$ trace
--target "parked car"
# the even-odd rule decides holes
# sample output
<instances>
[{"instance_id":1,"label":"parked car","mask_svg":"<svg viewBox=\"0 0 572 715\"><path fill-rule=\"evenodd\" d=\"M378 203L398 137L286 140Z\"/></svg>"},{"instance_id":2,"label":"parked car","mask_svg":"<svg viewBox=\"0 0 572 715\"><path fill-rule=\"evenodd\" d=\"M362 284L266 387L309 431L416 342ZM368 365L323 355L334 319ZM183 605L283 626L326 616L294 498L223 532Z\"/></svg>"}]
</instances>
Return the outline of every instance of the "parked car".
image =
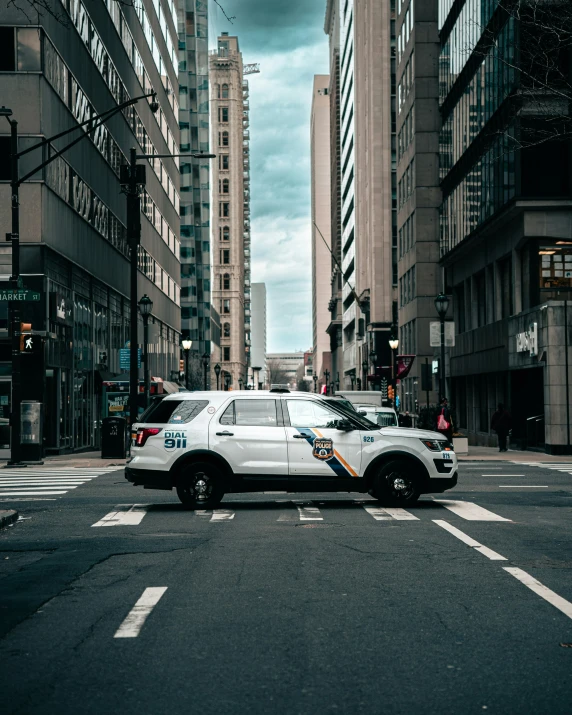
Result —
<instances>
[{"instance_id":1,"label":"parked car","mask_svg":"<svg viewBox=\"0 0 572 715\"><path fill-rule=\"evenodd\" d=\"M365 417L376 424L383 427L398 427L398 418L395 410L387 407L378 407L367 404L355 404L354 406L358 413Z\"/></svg>"}]
</instances>

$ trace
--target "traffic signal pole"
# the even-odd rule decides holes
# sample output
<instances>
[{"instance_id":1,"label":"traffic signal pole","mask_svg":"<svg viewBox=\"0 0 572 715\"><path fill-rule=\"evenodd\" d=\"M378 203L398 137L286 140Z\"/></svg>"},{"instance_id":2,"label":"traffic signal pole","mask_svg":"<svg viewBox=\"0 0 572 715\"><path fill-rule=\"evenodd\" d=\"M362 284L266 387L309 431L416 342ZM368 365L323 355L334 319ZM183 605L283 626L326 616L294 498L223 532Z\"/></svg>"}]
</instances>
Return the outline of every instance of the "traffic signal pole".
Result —
<instances>
[{"instance_id":1,"label":"traffic signal pole","mask_svg":"<svg viewBox=\"0 0 572 715\"><path fill-rule=\"evenodd\" d=\"M20 433L21 425L21 378L20 333L20 311L18 301L10 301L12 368L12 387L10 420L11 430L11 456L8 464L12 466L27 466L21 463L21 437ZM19 287L20 267L19 222L19 184L18 123L14 120L9 120L11 128L11 217L12 273L10 281L13 291L17 291Z\"/></svg>"},{"instance_id":2,"label":"traffic signal pole","mask_svg":"<svg viewBox=\"0 0 572 715\"><path fill-rule=\"evenodd\" d=\"M130 258L130 364L129 399L130 427L136 422L138 417L138 385L139 381L138 354L138 303L137 298L138 248L140 244L141 230L139 186L137 172L137 157L135 148L130 149L129 179L126 192L127 196L127 216L128 238L131 253Z\"/></svg>"}]
</instances>

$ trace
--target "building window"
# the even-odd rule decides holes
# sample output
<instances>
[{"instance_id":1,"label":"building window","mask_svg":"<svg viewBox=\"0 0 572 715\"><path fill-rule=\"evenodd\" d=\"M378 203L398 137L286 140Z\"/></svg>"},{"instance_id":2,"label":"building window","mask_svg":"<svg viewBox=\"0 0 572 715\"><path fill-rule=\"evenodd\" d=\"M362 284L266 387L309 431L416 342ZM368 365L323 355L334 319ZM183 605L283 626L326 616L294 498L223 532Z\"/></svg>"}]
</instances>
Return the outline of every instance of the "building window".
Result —
<instances>
[{"instance_id":1,"label":"building window","mask_svg":"<svg viewBox=\"0 0 572 715\"><path fill-rule=\"evenodd\" d=\"M222 249L222 263L225 264L230 264L230 250L226 249Z\"/></svg>"},{"instance_id":2,"label":"building window","mask_svg":"<svg viewBox=\"0 0 572 715\"><path fill-rule=\"evenodd\" d=\"M229 193L229 179L224 179L221 181L219 181L219 189L220 193L227 194Z\"/></svg>"},{"instance_id":3,"label":"building window","mask_svg":"<svg viewBox=\"0 0 572 715\"><path fill-rule=\"evenodd\" d=\"M230 338L231 334L231 330L230 323L226 322L223 325L223 337L228 338Z\"/></svg>"},{"instance_id":4,"label":"building window","mask_svg":"<svg viewBox=\"0 0 572 715\"><path fill-rule=\"evenodd\" d=\"M221 98L224 99L228 99L229 95L229 88L228 84L223 84L222 87L221 94Z\"/></svg>"},{"instance_id":5,"label":"building window","mask_svg":"<svg viewBox=\"0 0 572 715\"><path fill-rule=\"evenodd\" d=\"M219 169L222 170L229 170L229 155L227 154L220 154L219 157Z\"/></svg>"},{"instance_id":6,"label":"building window","mask_svg":"<svg viewBox=\"0 0 572 715\"><path fill-rule=\"evenodd\" d=\"M230 346L227 346L223 347L223 361L227 362L230 361Z\"/></svg>"},{"instance_id":7,"label":"building window","mask_svg":"<svg viewBox=\"0 0 572 715\"><path fill-rule=\"evenodd\" d=\"M226 299L222 301L222 313L225 314L229 314L230 312L230 299Z\"/></svg>"},{"instance_id":8,"label":"building window","mask_svg":"<svg viewBox=\"0 0 572 715\"><path fill-rule=\"evenodd\" d=\"M546 289L572 288L572 243L566 242L570 245L564 245L564 242L558 242L562 245L542 246L539 251L540 265L540 287Z\"/></svg>"},{"instance_id":9,"label":"building window","mask_svg":"<svg viewBox=\"0 0 572 715\"><path fill-rule=\"evenodd\" d=\"M225 226L220 228L220 232L221 240L226 241L230 240L230 230L229 226Z\"/></svg>"},{"instance_id":10,"label":"building window","mask_svg":"<svg viewBox=\"0 0 572 715\"><path fill-rule=\"evenodd\" d=\"M230 275L226 272L223 277L223 290L229 290L230 288Z\"/></svg>"},{"instance_id":11,"label":"building window","mask_svg":"<svg viewBox=\"0 0 572 715\"><path fill-rule=\"evenodd\" d=\"M222 132L219 132L219 146L224 147L228 147L229 145L229 133L226 131Z\"/></svg>"},{"instance_id":12,"label":"building window","mask_svg":"<svg viewBox=\"0 0 572 715\"><path fill-rule=\"evenodd\" d=\"M231 205L227 202L220 202L219 205L219 217L223 217L228 218L230 215L230 211L229 206Z\"/></svg>"},{"instance_id":13,"label":"building window","mask_svg":"<svg viewBox=\"0 0 572 715\"><path fill-rule=\"evenodd\" d=\"M15 59L14 28L12 27L0 27L0 71L15 71L16 66Z\"/></svg>"},{"instance_id":14,"label":"building window","mask_svg":"<svg viewBox=\"0 0 572 715\"><path fill-rule=\"evenodd\" d=\"M218 112L219 122L222 123L228 123L229 119L229 108L227 107L219 107Z\"/></svg>"}]
</instances>

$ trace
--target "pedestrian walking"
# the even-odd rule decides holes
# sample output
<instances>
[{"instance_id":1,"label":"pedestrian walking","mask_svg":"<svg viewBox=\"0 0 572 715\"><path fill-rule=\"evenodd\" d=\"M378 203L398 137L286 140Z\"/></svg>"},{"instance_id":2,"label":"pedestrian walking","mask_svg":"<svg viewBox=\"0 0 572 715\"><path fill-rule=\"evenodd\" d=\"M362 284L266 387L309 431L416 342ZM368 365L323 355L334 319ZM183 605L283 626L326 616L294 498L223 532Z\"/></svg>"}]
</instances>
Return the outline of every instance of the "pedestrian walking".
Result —
<instances>
[{"instance_id":1,"label":"pedestrian walking","mask_svg":"<svg viewBox=\"0 0 572 715\"><path fill-rule=\"evenodd\" d=\"M491 429L497 433L498 437L499 452L507 452L507 438L512 426L512 419L510 413L505 408L503 403L498 403L497 410L493 415L491 421Z\"/></svg>"},{"instance_id":2,"label":"pedestrian walking","mask_svg":"<svg viewBox=\"0 0 572 715\"><path fill-rule=\"evenodd\" d=\"M398 421L399 426L409 428L413 427L412 418L408 411L404 412L406 413L400 413Z\"/></svg>"},{"instance_id":3,"label":"pedestrian walking","mask_svg":"<svg viewBox=\"0 0 572 715\"><path fill-rule=\"evenodd\" d=\"M448 404L448 400L444 397L441 401L441 406L437 418L436 430L442 434L452 443L453 432L453 428L451 414Z\"/></svg>"}]
</instances>

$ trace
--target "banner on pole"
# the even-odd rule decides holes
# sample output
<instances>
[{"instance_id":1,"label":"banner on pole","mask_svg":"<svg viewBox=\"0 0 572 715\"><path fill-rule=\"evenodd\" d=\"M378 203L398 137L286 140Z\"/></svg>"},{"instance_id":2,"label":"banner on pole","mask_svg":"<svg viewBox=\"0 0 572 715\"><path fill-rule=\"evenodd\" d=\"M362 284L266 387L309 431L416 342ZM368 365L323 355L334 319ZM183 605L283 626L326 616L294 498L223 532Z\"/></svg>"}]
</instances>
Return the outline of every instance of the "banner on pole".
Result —
<instances>
[{"instance_id":1,"label":"banner on pole","mask_svg":"<svg viewBox=\"0 0 572 715\"><path fill-rule=\"evenodd\" d=\"M396 377L400 380L405 378L409 373L413 364L416 355L397 355L397 372Z\"/></svg>"}]
</instances>

